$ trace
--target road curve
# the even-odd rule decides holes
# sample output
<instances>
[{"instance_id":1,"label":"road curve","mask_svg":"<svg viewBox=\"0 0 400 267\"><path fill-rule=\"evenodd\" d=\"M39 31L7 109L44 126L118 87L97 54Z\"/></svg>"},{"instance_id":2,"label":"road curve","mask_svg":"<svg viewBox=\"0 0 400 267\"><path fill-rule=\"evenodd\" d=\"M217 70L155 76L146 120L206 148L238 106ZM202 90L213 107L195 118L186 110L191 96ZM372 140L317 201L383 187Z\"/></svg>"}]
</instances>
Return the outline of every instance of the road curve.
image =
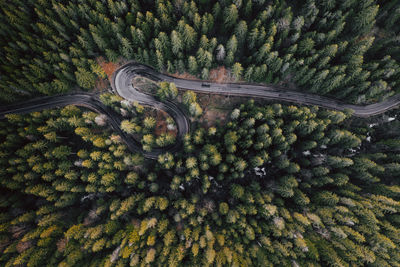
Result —
<instances>
[{"instance_id":1,"label":"road curve","mask_svg":"<svg viewBox=\"0 0 400 267\"><path fill-rule=\"evenodd\" d=\"M245 83L227 83L223 84L210 82L182 79L159 73L151 67L143 64L133 62L129 62L117 70L114 74L113 80L114 90L123 97L131 100L145 97L147 102L154 97L136 91L131 82L136 75L144 76L156 81L161 81L174 82L177 87L191 90L201 93L218 94L234 96L248 97L278 100L307 105L314 105L329 109L342 110L349 109L354 111L353 115L359 117L368 117L379 114L400 105L400 94L393 96L382 102L368 105L359 105L347 104L338 100L313 94L289 90L273 85L265 85Z\"/></svg>"},{"instance_id":2,"label":"road curve","mask_svg":"<svg viewBox=\"0 0 400 267\"><path fill-rule=\"evenodd\" d=\"M146 70L151 69L153 73L155 71L147 66L132 62L125 65L116 70L113 74L111 83L113 90L123 98L130 101L135 101L142 105L148 106L165 111L173 118L176 124L178 132L177 134L176 141L173 145L161 148L153 148L152 152L148 153L155 157L164 152L168 151L172 153L179 151L182 147L183 136L190 131L190 123L188 118L180 107L176 104L170 101L166 100L162 102L158 100L153 96L148 94L143 93L135 89L134 85L132 82L133 78L140 73L140 75L147 76L153 80L158 81L163 80L150 74L146 75Z\"/></svg>"},{"instance_id":3,"label":"road curve","mask_svg":"<svg viewBox=\"0 0 400 267\"><path fill-rule=\"evenodd\" d=\"M147 77L155 81L163 81L174 82L177 87L204 93L218 94L247 97L252 97L266 99L272 99L308 105L314 105L330 109L341 110L349 109L354 111L353 115L360 117L367 117L379 114L400 105L400 94L394 96L382 102L368 105L356 105L348 104L329 98L311 94L288 90L279 87L245 83L229 83L223 84L208 82L182 79L163 74L146 65L133 62L129 62L118 69L114 72L111 83L113 90L125 99L166 111L176 122L178 130L177 140L175 144L167 147L154 149L150 152L143 151L141 144L131 136L121 130L120 125L123 118L111 109L103 104L96 95L88 93L72 93L63 95L43 97L4 107L0 107L0 120L7 114L16 113L26 113L69 105L74 105L83 106L98 113L105 114L112 129L118 133L131 152L135 152L142 153L146 158L155 159L161 154L167 152L173 153L179 151L182 146L182 137L191 130L189 120L185 114L178 105L170 101L159 102L154 96L137 91L132 83L132 79L138 75Z\"/></svg>"},{"instance_id":4,"label":"road curve","mask_svg":"<svg viewBox=\"0 0 400 267\"><path fill-rule=\"evenodd\" d=\"M142 153L147 158L156 159L161 152L157 151L147 152L142 150L141 144L130 135L121 130L120 125L123 118L122 116L103 104L97 96L93 94L80 92L81 93L73 93L61 95L42 97L12 105L6 106L0 108L0 119L2 119L8 114L19 114L28 113L45 109L58 108L69 105L83 106L97 113L106 115L108 119L107 121L110 127L119 135L120 135L123 141L131 152L136 153Z\"/></svg>"}]
</instances>

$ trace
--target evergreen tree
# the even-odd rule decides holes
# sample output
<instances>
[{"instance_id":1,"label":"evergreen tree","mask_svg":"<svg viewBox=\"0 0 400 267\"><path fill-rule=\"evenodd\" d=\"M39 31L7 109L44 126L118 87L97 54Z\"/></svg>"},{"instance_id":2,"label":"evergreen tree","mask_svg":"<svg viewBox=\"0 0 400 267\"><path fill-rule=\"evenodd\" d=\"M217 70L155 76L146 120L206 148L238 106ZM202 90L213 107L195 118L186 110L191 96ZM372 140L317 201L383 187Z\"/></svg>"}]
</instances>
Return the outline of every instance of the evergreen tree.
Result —
<instances>
[{"instance_id":1,"label":"evergreen tree","mask_svg":"<svg viewBox=\"0 0 400 267\"><path fill-rule=\"evenodd\" d=\"M225 7L224 12L224 24L228 29L232 27L236 24L238 17L238 10L236 6L237 5L232 4L229 6Z\"/></svg>"},{"instance_id":2,"label":"evergreen tree","mask_svg":"<svg viewBox=\"0 0 400 267\"><path fill-rule=\"evenodd\" d=\"M237 81L238 80L242 77L241 76L243 71L243 68L240 63L237 62L233 65L232 70L233 75Z\"/></svg>"}]
</instances>

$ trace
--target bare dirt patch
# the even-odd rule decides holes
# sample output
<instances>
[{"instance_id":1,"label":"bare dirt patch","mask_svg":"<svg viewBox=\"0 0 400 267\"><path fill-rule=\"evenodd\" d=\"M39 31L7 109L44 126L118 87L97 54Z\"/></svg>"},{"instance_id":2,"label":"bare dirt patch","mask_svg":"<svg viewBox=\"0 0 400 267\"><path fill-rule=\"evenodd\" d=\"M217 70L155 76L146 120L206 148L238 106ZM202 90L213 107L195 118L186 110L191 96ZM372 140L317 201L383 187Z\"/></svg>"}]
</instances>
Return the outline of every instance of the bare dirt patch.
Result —
<instances>
[{"instance_id":1,"label":"bare dirt patch","mask_svg":"<svg viewBox=\"0 0 400 267\"><path fill-rule=\"evenodd\" d=\"M209 75L209 81L215 82L218 83L226 83L235 82L235 80L231 73L231 71L227 69L223 66L221 66L210 70ZM177 78L193 80L201 80L201 79L193 75L186 72L182 73L177 73L170 74L172 73L167 73L167 74Z\"/></svg>"},{"instance_id":2,"label":"bare dirt patch","mask_svg":"<svg viewBox=\"0 0 400 267\"><path fill-rule=\"evenodd\" d=\"M235 82L235 78L232 76L231 71L226 69L224 66L220 66L220 67L213 69L210 70L210 74L209 75L211 81L219 83L226 83Z\"/></svg>"},{"instance_id":3,"label":"bare dirt patch","mask_svg":"<svg viewBox=\"0 0 400 267\"><path fill-rule=\"evenodd\" d=\"M119 61L115 63L106 61L103 57L98 57L96 60L96 61L102 68L106 74L110 82L112 82L111 79L112 75L115 71L117 69L124 64L125 60L120 59Z\"/></svg>"},{"instance_id":4,"label":"bare dirt patch","mask_svg":"<svg viewBox=\"0 0 400 267\"><path fill-rule=\"evenodd\" d=\"M174 130L169 130L167 121L168 119L173 121L169 114L161 110L156 109L152 108L148 108L146 107L144 113L145 117L152 117L156 119L156 125L154 131L155 136L157 137L164 133L167 133L172 135L176 137L177 135L177 131L176 126Z\"/></svg>"},{"instance_id":5,"label":"bare dirt patch","mask_svg":"<svg viewBox=\"0 0 400 267\"><path fill-rule=\"evenodd\" d=\"M174 130L169 130L167 126L167 118L170 117L167 113L161 110L157 110L157 114L156 119L157 123L155 129L155 134L156 136L160 136L161 134L166 133L170 134L176 137L177 135L177 131L176 127Z\"/></svg>"},{"instance_id":6,"label":"bare dirt patch","mask_svg":"<svg viewBox=\"0 0 400 267\"><path fill-rule=\"evenodd\" d=\"M110 88L110 84L108 80L104 79L98 78L96 82L96 84L94 88L93 92L100 92L98 93L106 91Z\"/></svg>"},{"instance_id":7,"label":"bare dirt patch","mask_svg":"<svg viewBox=\"0 0 400 267\"><path fill-rule=\"evenodd\" d=\"M252 99L247 97L231 96L209 94L197 93L197 101L203 109L203 115L196 121L204 127L208 128L214 126L223 125L230 121L230 116L229 116L233 109L238 108L242 104L247 102ZM277 103L277 101L273 100L257 99L253 99L256 104L264 105L273 103ZM180 90L180 93L183 94L185 90Z\"/></svg>"},{"instance_id":8,"label":"bare dirt patch","mask_svg":"<svg viewBox=\"0 0 400 267\"><path fill-rule=\"evenodd\" d=\"M122 60L118 61L118 63L108 62L102 57L97 57L96 60L97 64L101 67L107 76L104 79L99 77L96 82L96 84L93 91L97 93L100 93L106 91L110 88L111 78L116 69L122 65L124 61Z\"/></svg>"},{"instance_id":9,"label":"bare dirt patch","mask_svg":"<svg viewBox=\"0 0 400 267\"><path fill-rule=\"evenodd\" d=\"M186 79L193 80L201 80L195 76L188 73L187 72L181 73L175 72L177 73L167 73L167 74L176 78Z\"/></svg>"},{"instance_id":10,"label":"bare dirt patch","mask_svg":"<svg viewBox=\"0 0 400 267\"><path fill-rule=\"evenodd\" d=\"M197 119L197 122L206 127L216 126L216 125L226 123L229 119L230 112L241 104L247 102L250 98L243 97L229 96L210 94L197 93L197 101L203 109L203 115ZM150 108L146 108L145 115L155 117L157 122L155 130L155 135L158 136L164 133L169 133L175 136L177 135L177 130L169 130L167 127L167 118L171 117L163 111ZM210 70L209 81L219 83L223 83L242 82L240 81L236 81L231 72L231 70L227 69L223 66L218 67ZM156 94L157 88L156 84L145 77L139 77L134 78L135 87L139 90L146 93ZM119 59L117 63L108 62L102 57L98 57L97 61L109 78L110 80L115 70L127 62L125 59ZM187 72L181 73L165 73L168 75L178 78L193 80L201 80L201 79ZM179 88L178 87L179 93L177 98L178 102L182 102L182 94L187 90ZM272 101L264 100L255 100L255 102L259 102L264 104ZM104 87L104 83L99 82L99 86L100 88Z\"/></svg>"},{"instance_id":11,"label":"bare dirt patch","mask_svg":"<svg viewBox=\"0 0 400 267\"><path fill-rule=\"evenodd\" d=\"M202 125L206 127L216 126L219 124L224 124L227 122L228 116L232 109L241 103L245 102L246 100L245 98L225 96L224 95L202 94L198 93L197 96L198 102L203 109L203 114L199 120Z\"/></svg>"},{"instance_id":12,"label":"bare dirt patch","mask_svg":"<svg viewBox=\"0 0 400 267\"><path fill-rule=\"evenodd\" d=\"M203 110L203 114L198 118L194 120L199 123L206 128L210 127L224 124L228 121L230 112L236 107L240 105L241 103L245 103L248 99L243 97L236 97L220 95L199 93L196 93L197 97L197 101ZM184 89L179 89L179 92L177 100L182 103L182 96L186 90Z\"/></svg>"}]
</instances>

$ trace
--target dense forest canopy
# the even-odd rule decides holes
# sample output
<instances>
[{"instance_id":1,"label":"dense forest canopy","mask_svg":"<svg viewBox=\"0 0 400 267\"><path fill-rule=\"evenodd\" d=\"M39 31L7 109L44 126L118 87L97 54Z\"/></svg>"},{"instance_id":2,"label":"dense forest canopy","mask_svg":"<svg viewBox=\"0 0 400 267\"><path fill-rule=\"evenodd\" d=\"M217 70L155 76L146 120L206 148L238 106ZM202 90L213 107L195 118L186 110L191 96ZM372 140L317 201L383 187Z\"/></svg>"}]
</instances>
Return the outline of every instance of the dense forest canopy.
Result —
<instances>
[{"instance_id":1,"label":"dense forest canopy","mask_svg":"<svg viewBox=\"0 0 400 267\"><path fill-rule=\"evenodd\" d=\"M1 179L1 262L3 266L23 265L32 266L134 266L149 264L175 266L222 265L245 266L297 265L302 266L352 265L397 266L400 261L399 175L400 171L399 111L392 111L393 118L376 126L364 121L352 120L348 114L315 108L278 105L257 106L251 101L232 111L230 121L223 127L199 128L184 138L183 153L159 155L158 161L148 161L138 154L131 154L118 136L112 134L98 119L98 114L72 106L24 115L7 115L7 121L1 121L0 169Z\"/></svg>"},{"instance_id":2,"label":"dense forest canopy","mask_svg":"<svg viewBox=\"0 0 400 267\"><path fill-rule=\"evenodd\" d=\"M132 153L121 137L122 133L134 138L145 152L165 148L176 142L177 125L172 118L108 92L97 98L120 118L120 136L111 129L107 116L74 105L24 114L9 114L0 120L0 266L122 266L400 266L400 108L369 119L354 119L350 111L342 112L315 107L249 100L232 108L225 121L204 126L202 100L192 90L181 91L172 83L153 81L149 92L159 99L178 102L191 121L191 131L183 137L181 150L176 153L164 152L155 160L146 159L142 153ZM91 91L110 74L103 67L104 62L119 63L132 60L150 65L164 73L184 73L208 80L213 69L224 66L237 82L272 83L360 104L380 101L399 92L400 63L400 0L309 0L305 1L263 0L200 0L196 1L174 0L143 1L125 0L16 0L0 2L0 102L4 103L79 90ZM156 130L164 119L164 132Z\"/></svg>"},{"instance_id":3,"label":"dense forest canopy","mask_svg":"<svg viewBox=\"0 0 400 267\"><path fill-rule=\"evenodd\" d=\"M351 102L359 103L379 101L395 93L399 83L399 16L398 1L348 0L267 1L257 0L216 1L212 0L188 1L181 0L133 1L94 0L52 1L18 1L1 1L0 18L0 69L3 74L0 80L0 98L4 103L41 94L54 94L67 92L79 86L86 89L94 88L97 78L104 78L105 74L98 62L99 56L113 62L122 58L152 65L161 71L172 73L185 71L204 79L209 79L210 69L225 65L236 79L266 83L286 83L305 91L331 96Z\"/></svg>"}]
</instances>

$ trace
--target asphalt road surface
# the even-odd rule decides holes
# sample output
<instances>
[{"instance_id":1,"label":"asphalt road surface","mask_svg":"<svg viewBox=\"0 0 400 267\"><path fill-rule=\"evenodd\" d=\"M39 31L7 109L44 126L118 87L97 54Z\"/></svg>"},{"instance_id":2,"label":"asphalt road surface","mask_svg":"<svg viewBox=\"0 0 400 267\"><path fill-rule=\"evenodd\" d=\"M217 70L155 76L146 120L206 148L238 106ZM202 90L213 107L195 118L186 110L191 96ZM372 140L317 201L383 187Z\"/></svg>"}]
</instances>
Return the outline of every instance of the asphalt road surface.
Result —
<instances>
[{"instance_id":1,"label":"asphalt road surface","mask_svg":"<svg viewBox=\"0 0 400 267\"><path fill-rule=\"evenodd\" d=\"M349 109L354 111L353 115L359 117L368 117L379 114L400 105L400 94L394 96L382 102L368 105L357 105L349 104L333 99L313 94L300 92L291 90L287 90L278 86L272 86L256 84L242 83L227 83L223 84L201 81L189 80L177 78L160 73L148 66L134 62L130 62L118 69L115 73L114 77L115 85L114 89L123 97L138 97L138 94L145 95L135 90L130 82L137 74L158 81L163 81L174 82L176 86L180 88L192 90L196 92L205 93L247 97L278 100L283 101L306 105L315 105L329 109L333 109L342 111ZM131 86L126 86L128 82Z\"/></svg>"},{"instance_id":2,"label":"asphalt road surface","mask_svg":"<svg viewBox=\"0 0 400 267\"><path fill-rule=\"evenodd\" d=\"M175 121L178 129L177 140L175 144L167 147L154 149L150 152L143 151L140 143L121 130L120 124L123 119L121 116L100 102L99 98L95 94L85 93L73 93L62 95L37 98L32 100L4 107L0 107L0 120L5 114L20 113L27 113L40 110L60 107L68 105L74 105L83 106L98 113L105 114L112 129L120 135L130 151L142 153L147 158L155 159L161 154L167 152L173 153L179 151L182 146L182 137L190 131L190 126L189 119L178 105L170 101L165 101L161 102L154 97L136 90L131 80L136 76L144 76L155 81L163 81L174 82L177 87L203 93L217 94L277 100L307 105L314 105L330 109L341 110L349 109L353 111L353 116L363 117L367 117L379 114L400 105L400 94L394 96L382 102L368 105L356 105L348 104L332 99L312 94L288 90L275 86L269 86L256 84L240 83L228 83L224 84L200 81L182 79L159 73L149 66L133 62L129 62L115 71L113 75L112 87L114 91L124 98L130 101L135 101L142 105L148 106L166 111Z\"/></svg>"},{"instance_id":3,"label":"asphalt road surface","mask_svg":"<svg viewBox=\"0 0 400 267\"><path fill-rule=\"evenodd\" d=\"M145 157L154 159L157 158L158 154L145 152L143 151L139 142L121 130L120 124L123 119L122 116L103 104L95 94L85 93L71 93L69 94L52 96L42 97L16 104L3 107L0 107L0 119L3 119L6 114L20 114L43 110L45 109L60 108L69 105L83 106L97 113L103 114L107 116L107 122L112 129L119 134L126 145L131 152L136 152L143 153Z\"/></svg>"}]
</instances>

